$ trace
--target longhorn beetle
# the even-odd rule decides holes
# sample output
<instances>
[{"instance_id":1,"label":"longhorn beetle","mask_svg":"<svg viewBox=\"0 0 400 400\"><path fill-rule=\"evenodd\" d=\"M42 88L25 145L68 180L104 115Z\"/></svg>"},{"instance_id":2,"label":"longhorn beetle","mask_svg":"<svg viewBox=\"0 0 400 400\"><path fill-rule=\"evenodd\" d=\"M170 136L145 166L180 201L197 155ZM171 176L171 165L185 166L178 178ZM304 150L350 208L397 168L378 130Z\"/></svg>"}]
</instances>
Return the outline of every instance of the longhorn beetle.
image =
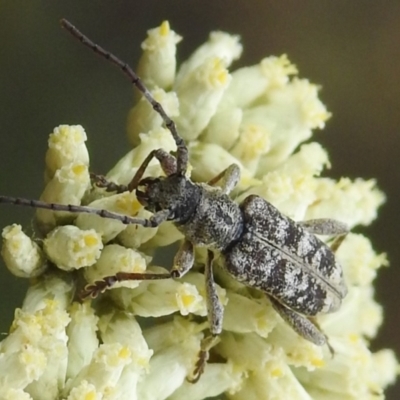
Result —
<instances>
[{"instance_id":1,"label":"longhorn beetle","mask_svg":"<svg viewBox=\"0 0 400 400\"><path fill-rule=\"evenodd\" d=\"M223 309L217 294L213 276L213 261L215 252L220 255L225 269L235 279L247 286L261 290L268 297L276 311L300 336L317 345L329 344L325 335L314 320L315 315L337 311L347 292L341 267L335 259L334 253L349 229L342 223L331 219L318 219L301 222L296 222L280 213L276 208L259 196L250 195L239 205L228 196L240 179L240 169L235 163L206 183L195 183L185 176L188 165L188 149L175 124L132 69L125 63L93 42L63 18L61 25L83 44L121 69L161 117L177 145L176 157L161 149L154 150L147 156L128 185L120 185L108 181L102 176L93 175L96 184L110 191L122 192L135 190L138 201L153 214L149 219L141 219L83 206L55 204L0 195L0 202L61 211L92 213L102 217L116 219L126 224L136 224L155 228L168 219L184 234L184 240L174 259L174 266L169 273L132 273L120 272L112 276L108 276L85 287L83 297L95 297L118 282L126 280L149 280L179 278L190 270L194 262L194 246L207 248L207 260L205 264L205 277L209 327L210 333L202 340L200 352L191 381L196 383L204 369L210 351L222 330ZM142 178L147 166L155 156L166 176ZM314 235L337 236L330 247Z\"/></svg>"}]
</instances>

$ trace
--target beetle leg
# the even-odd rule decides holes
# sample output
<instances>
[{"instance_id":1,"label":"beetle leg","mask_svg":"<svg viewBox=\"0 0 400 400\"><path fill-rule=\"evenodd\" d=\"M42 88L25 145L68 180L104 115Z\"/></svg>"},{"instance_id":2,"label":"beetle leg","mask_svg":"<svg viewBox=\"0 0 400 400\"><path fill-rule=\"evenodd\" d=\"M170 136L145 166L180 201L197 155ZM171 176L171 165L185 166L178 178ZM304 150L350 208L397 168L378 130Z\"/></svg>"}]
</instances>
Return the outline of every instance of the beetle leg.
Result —
<instances>
[{"instance_id":1,"label":"beetle leg","mask_svg":"<svg viewBox=\"0 0 400 400\"><path fill-rule=\"evenodd\" d=\"M85 286L81 293L79 297L83 300L90 298L94 299L101 293L112 287L115 283L130 280L135 280L139 281L148 280L159 280L172 278L171 273L139 273L119 272L114 275L107 276L99 280Z\"/></svg>"},{"instance_id":2,"label":"beetle leg","mask_svg":"<svg viewBox=\"0 0 400 400\"><path fill-rule=\"evenodd\" d=\"M178 278L182 276L192 267L194 260L194 254L192 242L185 240L174 259L174 266L170 272L162 274L150 273L137 273L119 272L114 275L103 277L102 279L86 285L80 295L81 300L89 298L96 298L101 293L112 287L115 283L127 280L153 280L174 278Z\"/></svg>"},{"instance_id":3,"label":"beetle leg","mask_svg":"<svg viewBox=\"0 0 400 400\"><path fill-rule=\"evenodd\" d=\"M167 176L169 176L176 172L177 166L175 157L168 153L162 149L157 149L150 152L139 167L134 176L128 185L124 185L115 183L107 180L107 178L102 175L99 175L94 173L90 173L91 179L97 187L105 188L109 192L114 192L121 193L127 191L131 192L136 189L146 169L150 162L154 157L157 158L160 163L162 169Z\"/></svg>"},{"instance_id":4,"label":"beetle leg","mask_svg":"<svg viewBox=\"0 0 400 400\"><path fill-rule=\"evenodd\" d=\"M336 237L330 245L332 252L336 252L348 233L349 229L347 225L339 221L332 219L312 219L314 220L301 221L297 223L310 233L320 235L332 235Z\"/></svg>"},{"instance_id":5,"label":"beetle leg","mask_svg":"<svg viewBox=\"0 0 400 400\"><path fill-rule=\"evenodd\" d=\"M347 225L339 221L332 219L324 218L319 219L314 219L305 221L301 221L295 222L301 226L310 233L320 235L334 235L332 236L344 235L348 233L349 229Z\"/></svg>"},{"instance_id":6,"label":"beetle leg","mask_svg":"<svg viewBox=\"0 0 400 400\"><path fill-rule=\"evenodd\" d=\"M127 185L121 185L107 180L106 176L96 174L94 173L90 173L90 176L92 183L98 187L106 189L107 192L111 192L122 193L128 190L128 189Z\"/></svg>"},{"instance_id":7,"label":"beetle leg","mask_svg":"<svg viewBox=\"0 0 400 400\"><path fill-rule=\"evenodd\" d=\"M232 164L216 176L214 178L207 182L209 186L214 186L217 182L221 181L221 187L224 194L229 194L234 188L240 180L240 169L237 164Z\"/></svg>"},{"instance_id":8,"label":"beetle leg","mask_svg":"<svg viewBox=\"0 0 400 400\"><path fill-rule=\"evenodd\" d=\"M334 353L335 355L335 351L334 349L329 342L328 336L325 334L324 334L326 342L326 344L333 359ZM318 330L322 333L324 333L323 332L320 326L315 317L308 317L309 321L313 323Z\"/></svg>"},{"instance_id":9,"label":"beetle leg","mask_svg":"<svg viewBox=\"0 0 400 400\"><path fill-rule=\"evenodd\" d=\"M319 327L318 324L311 319L299 314L288 308L284 306L271 296L268 296L271 302L273 307L283 319L286 322L293 328L295 332L305 339L319 346L327 344L332 355L333 353L333 349L329 344L326 336Z\"/></svg>"},{"instance_id":10,"label":"beetle leg","mask_svg":"<svg viewBox=\"0 0 400 400\"><path fill-rule=\"evenodd\" d=\"M208 255L205 267L206 293L208 314L208 318L210 329L210 334L203 338L197 362L193 373L193 377L187 379L189 382L193 383L197 382L204 371L205 366L209 357L209 350L219 342L219 335L222 331L223 311L223 307L219 299L216 289L216 287L213 276L212 264L214 256L213 252L208 249Z\"/></svg>"},{"instance_id":11,"label":"beetle leg","mask_svg":"<svg viewBox=\"0 0 400 400\"><path fill-rule=\"evenodd\" d=\"M145 280L154 280L174 278L178 278L182 276L192 267L194 260L194 254L192 242L185 240L174 259L174 266L170 272L162 274L152 273L137 273L119 272L113 275L103 277L102 279L86 285L80 294L80 298L83 300L90 298L94 299L100 294L111 288L115 284L122 281L131 280L136 280L140 281ZM164 210L153 215L148 221L152 220L153 218L161 215L160 220L154 220L159 224L165 220L163 213Z\"/></svg>"},{"instance_id":12,"label":"beetle leg","mask_svg":"<svg viewBox=\"0 0 400 400\"><path fill-rule=\"evenodd\" d=\"M192 268L194 261L194 248L192 243L185 239L174 258L174 262L173 267L171 270L171 276L175 278L180 278L185 274Z\"/></svg>"},{"instance_id":13,"label":"beetle leg","mask_svg":"<svg viewBox=\"0 0 400 400\"><path fill-rule=\"evenodd\" d=\"M330 249L331 249L333 253L335 253L345 238L346 238L347 234L348 233L341 235L340 235L335 238L330 244Z\"/></svg>"},{"instance_id":14,"label":"beetle leg","mask_svg":"<svg viewBox=\"0 0 400 400\"><path fill-rule=\"evenodd\" d=\"M155 157L159 162L162 169L167 176L171 175L177 171L177 165L175 157L168 153L162 149L157 149L151 151L139 167L134 176L130 182L127 186L129 191L135 190L139 184L139 183L142 178L145 171L151 160Z\"/></svg>"}]
</instances>

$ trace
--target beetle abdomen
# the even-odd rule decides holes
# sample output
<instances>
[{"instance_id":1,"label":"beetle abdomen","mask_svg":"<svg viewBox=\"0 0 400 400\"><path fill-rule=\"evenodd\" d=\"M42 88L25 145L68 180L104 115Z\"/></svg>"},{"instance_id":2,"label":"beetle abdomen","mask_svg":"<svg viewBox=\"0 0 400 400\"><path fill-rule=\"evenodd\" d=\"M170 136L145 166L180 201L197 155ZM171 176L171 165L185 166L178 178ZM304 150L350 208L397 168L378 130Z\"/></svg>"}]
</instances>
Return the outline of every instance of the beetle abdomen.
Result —
<instances>
[{"instance_id":1,"label":"beetle abdomen","mask_svg":"<svg viewBox=\"0 0 400 400\"><path fill-rule=\"evenodd\" d=\"M336 311L347 292L343 277L341 266L337 262L333 253L326 244L291 219L283 215L274 207L261 197L253 195L246 198L241 205L244 217L244 233L240 240L224 254L226 269L237 279L249 286L257 288L266 292L288 307L302 314L311 315Z\"/></svg>"},{"instance_id":2,"label":"beetle abdomen","mask_svg":"<svg viewBox=\"0 0 400 400\"><path fill-rule=\"evenodd\" d=\"M225 268L237 280L248 286L259 289L273 296L281 303L299 313L310 316L336 311L341 305L341 297L316 276L310 273L305 267L295 263L289 259L279 250L269 245L251 233L246 233L237 244L230 248L229 252L224 254Z\"/></svg>"}]
</instances>

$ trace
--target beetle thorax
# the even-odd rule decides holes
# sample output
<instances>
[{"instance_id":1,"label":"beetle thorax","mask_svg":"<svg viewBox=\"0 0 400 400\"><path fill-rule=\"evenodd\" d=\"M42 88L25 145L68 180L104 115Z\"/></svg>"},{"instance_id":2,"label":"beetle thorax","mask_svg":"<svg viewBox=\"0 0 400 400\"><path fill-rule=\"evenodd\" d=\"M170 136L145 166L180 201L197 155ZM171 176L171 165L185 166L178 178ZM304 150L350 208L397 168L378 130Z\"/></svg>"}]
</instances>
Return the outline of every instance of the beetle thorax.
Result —
<instances>
[{"instance_id":1,"label":"beetle thorax","mask_svg":"<svg viewBox=\"0 0 400 400\"><path fill-rule=\"evenodd\" d=\"M177 227L185 236L190 241L197 246L206 247L212 250L221 251L226 249L242 236L244 224L242 212L238 204L232 200L229 196L223 193L219 187L211 187L205 184L196 184L201 191L200 200L188 219L184 224L178 224Z\"/></svg>"}]
</instances>

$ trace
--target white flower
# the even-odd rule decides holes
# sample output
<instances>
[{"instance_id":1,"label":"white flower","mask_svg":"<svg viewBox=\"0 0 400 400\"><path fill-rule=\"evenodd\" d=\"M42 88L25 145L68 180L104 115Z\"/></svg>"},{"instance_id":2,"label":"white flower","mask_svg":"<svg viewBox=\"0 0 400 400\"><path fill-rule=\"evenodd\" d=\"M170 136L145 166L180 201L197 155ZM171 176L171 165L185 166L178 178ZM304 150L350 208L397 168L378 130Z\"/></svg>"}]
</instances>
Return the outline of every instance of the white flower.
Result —
<instances>
[{"instance_id":1,"label":"white flower","mask_svg":"<svg viewBox=\"0 0 400 400\"><path fill-rule=\"evenodd\" d=\"M66 377L69 379L75 377L84 366L88 365L92 358L95 350L99 347L99 341L97 337L97 324L99 319L95 314L94 309L87 303L80 304L75 301L68 309L71 319L66 331L68 338L68 363Z\"/></svg>"},{"instance_id":2,"label":"white flower","mask_svg":"<svg viewBox=\"0 0 400 400\"><path fill-rule=\"evenodd\" d=\"M85 144L87 137L86 133L82 126L78 125L77 126L61 125L55 128L53 132L49 135L48 148L45 159L46 163L46 169L45 174L46 182L54 176L55 172L63 167L72 163L79 163L88 166L89 164L89 154Z\"/></svg>"},{"instance_id":3,"label":"white flower","mask_svg":"<svg viewBox=\"0 0 400 400\"><path fill-rule=\"evenodd\" d=\"M68 358L66 327L71 319L65 309L71 301L72 286L59 278L54 277L44 279L40 282L30 287L22 309L16 309L15 319L10 330L10 334L0 344L1 355L0 366L1 373L0 386L0 393L4 393L10 389L24 390L31 395L33 399L55 399L63 385L65 381Z\"/></svg>"},{"instance_id":4,"label":"white flower","mask_svg":"<svg viewBox=\"0 0 400 400\"><path fill-rule=\"evenodd\" d=\"M5 227L2 232L3 243L2 246L1 254L7 267L14 275L22 277L33 277L41 275L46 270L47 266L43 252L39 245L23 232L21 226L14 223L13 225Z\"/></svg>"},{"instance_id":5,"label":"white flower","mask_svg":"<svg viewBox=\"0 0 400 400\"><path fill-rule=\"evenodd\" d=\"M63 166L55 171L54 176L48 181L42 194L40 200L50 203L56 203L78 205L80 204L84 195L90 184L90 179L88 166L80 162L73 162ZM36 209L36 215L38 224L42 232L46 233L58 224L63 224L68 223L74 220L75 216L69 212L58 212L41 209Z\"/></svg>"},{"instance_id":6,"label":"white flower","mask_svg":"<svg viewBox=\"0 0 400 400\"><path fill-rule=\"evenodd\" d=\"M44 240L44 250L49 260L56 264L61 270L69 271L93 265L100 256L103 245L100 234L93 229L87 230L82 230L75 226L71 225L66 225L58 227L51 231Z\"/></svg>"},{"instance_id":7,"label":"white flower","mask_svg":"<svg viewBox=\"0 0 400 400\"><path fill-rule=\"evenodd\" d=\"M148 88L152 89L156 87L164 89L168 89L172 86L175 79L176 65L176 44L180 42L182 38L170 29L169 22L165 20L159 27L149 30L147 39L142 44L143 53L138 64L137 72L143 80Z\"/></svg>"}]
</instances>

